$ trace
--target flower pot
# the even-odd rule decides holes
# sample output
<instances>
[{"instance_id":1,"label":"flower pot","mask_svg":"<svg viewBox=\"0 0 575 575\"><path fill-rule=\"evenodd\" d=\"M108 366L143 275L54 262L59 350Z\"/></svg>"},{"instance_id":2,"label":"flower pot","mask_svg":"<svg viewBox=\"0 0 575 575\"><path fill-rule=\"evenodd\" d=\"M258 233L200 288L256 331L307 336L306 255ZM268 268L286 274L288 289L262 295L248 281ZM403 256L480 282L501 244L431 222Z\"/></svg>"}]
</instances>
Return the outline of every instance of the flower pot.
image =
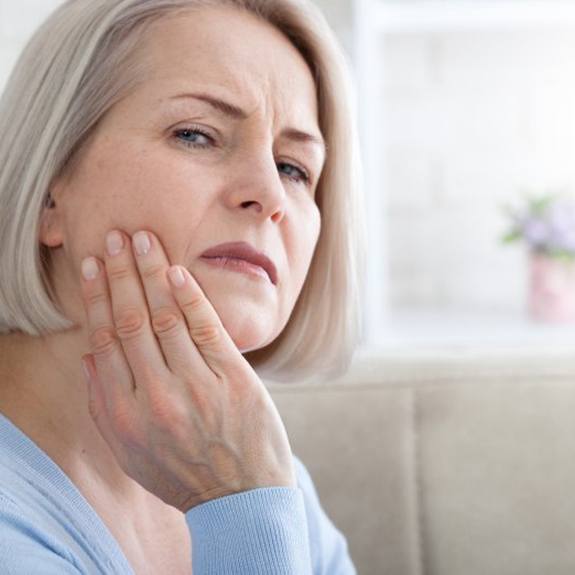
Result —
<instances>
[{"instance_id":1,"label":"flower pot","mask_svg":"<svg viewBox=\"0 0 575 575\"><path fill-rule=\"evenodd\" d=\"M534 320L543 322L562 323L575 322L575 261L550 257L536 252L530 252L529 314Z\"/></svg>"}]
</instances>

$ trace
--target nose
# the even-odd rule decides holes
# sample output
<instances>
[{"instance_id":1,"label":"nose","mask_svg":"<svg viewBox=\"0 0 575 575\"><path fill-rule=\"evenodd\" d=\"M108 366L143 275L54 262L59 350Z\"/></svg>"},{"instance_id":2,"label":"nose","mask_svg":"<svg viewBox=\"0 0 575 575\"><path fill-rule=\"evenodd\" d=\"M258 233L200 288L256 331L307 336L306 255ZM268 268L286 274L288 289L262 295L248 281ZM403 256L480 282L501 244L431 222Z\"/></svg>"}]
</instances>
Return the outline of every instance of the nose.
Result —
<instances>
[{"instance_id":1,"label":"nose","mask_svg":"<svg viewBox=\"0 0 575 575\"><path fill-rule=\"evenodd\" d=\"M237 164L234 168L235 176L228 180L228 192L225 197L229 207L235 210L239 209L251 214L263 221L270 218L277 224L283 219L286 207L286 192L278 171L275 159L270 151L263 154L260 150L259 154L244 155L238 159Z\"/></svg>"}]
</instances>

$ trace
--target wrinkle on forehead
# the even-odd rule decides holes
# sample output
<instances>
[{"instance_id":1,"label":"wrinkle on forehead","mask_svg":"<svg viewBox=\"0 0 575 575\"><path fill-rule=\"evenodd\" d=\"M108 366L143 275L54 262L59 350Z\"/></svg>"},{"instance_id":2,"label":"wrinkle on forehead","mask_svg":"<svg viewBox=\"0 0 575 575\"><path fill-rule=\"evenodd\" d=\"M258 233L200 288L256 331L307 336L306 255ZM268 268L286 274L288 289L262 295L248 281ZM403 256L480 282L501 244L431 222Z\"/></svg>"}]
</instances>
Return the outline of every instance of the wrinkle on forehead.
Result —
<instances>
[{"instance_id":1,"label":"wrinkle on forehead","mask_svg":"<svg viewBox=\"0 0 575 575\"><path fill-rule=\"evenodd\" d=\"M143 46L145 52L143 56L151 67L150 81L177 80L193 82L200 79L201 84L223 86L250 115L262 114L276 124L282 117L301 121L299 128L317 126L317 97L315 84L312 73L303 56L284 34L270 24L251 14L240 11L236 8L209 7L159 20L147 31L148 36Z\"/></svg>"}]
</instances>

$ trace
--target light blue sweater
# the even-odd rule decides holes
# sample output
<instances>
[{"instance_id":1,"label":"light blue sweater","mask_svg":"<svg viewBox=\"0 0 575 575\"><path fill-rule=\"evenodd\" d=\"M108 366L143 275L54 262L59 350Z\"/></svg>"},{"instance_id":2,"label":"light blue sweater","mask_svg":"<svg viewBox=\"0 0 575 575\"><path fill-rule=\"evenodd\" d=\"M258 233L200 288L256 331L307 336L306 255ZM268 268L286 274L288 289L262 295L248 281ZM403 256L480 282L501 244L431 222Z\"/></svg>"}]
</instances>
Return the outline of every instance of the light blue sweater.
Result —
<instances>
[{"instance_id":1,"label":"light blue sweater","mask_svg":"<svg viewBox=\"0 0 575 575\"><path fill-rule=\"evenodd\" d=\"M0 574L5 575L73 575L86 574L126 575L134 573L117 542L93 508L55 462L6 417L0 414ZM299 488L276 487L256 489L210 501L194 508L185 515L192 537L193 575L356 575L344 538L331 522L322 509L310 476L301 461L295 458Z\"/></svg>"}]
</instances>

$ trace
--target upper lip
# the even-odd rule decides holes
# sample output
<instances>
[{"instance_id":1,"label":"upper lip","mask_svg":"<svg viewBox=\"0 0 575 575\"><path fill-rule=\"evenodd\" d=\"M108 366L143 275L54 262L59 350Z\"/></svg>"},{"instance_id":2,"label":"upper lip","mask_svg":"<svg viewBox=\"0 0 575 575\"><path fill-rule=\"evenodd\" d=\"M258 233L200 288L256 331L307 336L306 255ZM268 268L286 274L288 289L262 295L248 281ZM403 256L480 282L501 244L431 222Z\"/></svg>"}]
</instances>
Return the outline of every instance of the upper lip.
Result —
<instances>
[{"instance_id":1,"label":"upper lip","mask_svg":"<svg viewBox=\"0 0 575 575\"><path fill-rule=\"evenodd\" d=\"M200 257L207 258L227 257L244 260L252 264L262 267L267 273L272 283L275 285L277 284L277 270L275 265L272 260L263 253L256 250L253 246L246 242L230 242L217 245L204 252Z\"/></svg>"}]
</instances>

